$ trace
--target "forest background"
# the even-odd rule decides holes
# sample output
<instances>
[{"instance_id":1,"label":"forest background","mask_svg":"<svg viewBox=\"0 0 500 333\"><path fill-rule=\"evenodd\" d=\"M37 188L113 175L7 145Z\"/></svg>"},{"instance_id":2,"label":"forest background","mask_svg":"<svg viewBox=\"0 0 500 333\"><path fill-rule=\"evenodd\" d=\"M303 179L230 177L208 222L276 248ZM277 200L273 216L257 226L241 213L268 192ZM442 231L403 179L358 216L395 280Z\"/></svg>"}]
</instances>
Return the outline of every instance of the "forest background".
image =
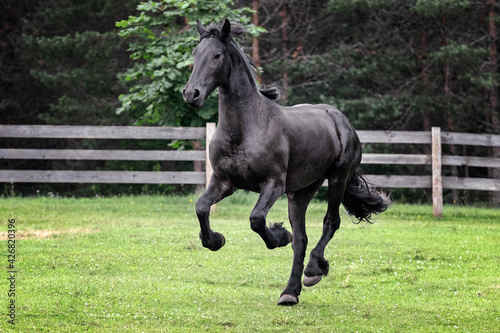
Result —
<instances>
[{"instance_id":1,"label":"forest background","mask_svg":"<svg viewBox=\"0 0 500 333\"><path fill-rule=\"evenodd\" d=\"M217 121L217 100L214 94L203 109L194 110L182 101L181 91L192 68L191 50L197 45L197 36L193 24L197 18L205 24L227 18L244 26L249 34L240 41L260 70L259 82L265 87L276 86L281 90L280 104L327 103L339 108L357 129L429 131L432 126L440 126L443 131L500 134L498 50L499 3L494 0L234 0L185 1L171 0L141 2L129 0L37 0L5 0L0 6L0 124L203 126L206 121ZM191 186L98 184L90 185L60 184L2 184L3 195L51 193L74 196L185 192L194 190ZM204 168L200 164L172 162L38 161L0 161L2 169L188 170ZM140 142L100 140L25 140L3 139L1 147L17 147L131 149L200 149L201 142L160 142L153 140ZM446 192L445 202L466 203L498 201L491 192ZM366 166L364 171L397 174L429 173L423 166ZM500 178L500 169L474 169L451 167L443 170L444 174ZM500 149L447 146L443 153L500 157ZM429 200L426 190L402 190L392 193L399 200L418 202ZM430 146L392 146L390 152L410 153L427 153ZM388 147L370 145L364 151L389 152Z\"/></svg>"}]
</instances>

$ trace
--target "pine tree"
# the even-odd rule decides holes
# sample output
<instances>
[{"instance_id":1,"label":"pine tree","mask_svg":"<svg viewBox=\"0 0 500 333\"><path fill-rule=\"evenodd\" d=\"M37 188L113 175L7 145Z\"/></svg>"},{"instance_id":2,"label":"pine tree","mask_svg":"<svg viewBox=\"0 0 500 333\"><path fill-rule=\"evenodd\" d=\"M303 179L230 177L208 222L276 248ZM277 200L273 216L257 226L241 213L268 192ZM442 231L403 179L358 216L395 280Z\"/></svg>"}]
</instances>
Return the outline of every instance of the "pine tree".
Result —
<instances>
[{"instance_id":1,"label":"pine tree","mask_svg":"<svg viewBox=\"0 0 500 333\"><path fill-rule=\"evenodd\" d=\"M54 1L36 3L32 8L33 28L30 32L23 35L22 57L31 67L31 75L49 89L56 98L51 104L49 110L38 114L39 119L49 124L110 124L127 121L117 117L114 111L118 104L117 97L123 90L117 79L117 74L128 62L124 44L120 43L120 39L114 26L115 21L133 12L136 1L125 2L114 0L104 2L96 0L82 2L76 1Z\"/></svg>"}]
</instances>

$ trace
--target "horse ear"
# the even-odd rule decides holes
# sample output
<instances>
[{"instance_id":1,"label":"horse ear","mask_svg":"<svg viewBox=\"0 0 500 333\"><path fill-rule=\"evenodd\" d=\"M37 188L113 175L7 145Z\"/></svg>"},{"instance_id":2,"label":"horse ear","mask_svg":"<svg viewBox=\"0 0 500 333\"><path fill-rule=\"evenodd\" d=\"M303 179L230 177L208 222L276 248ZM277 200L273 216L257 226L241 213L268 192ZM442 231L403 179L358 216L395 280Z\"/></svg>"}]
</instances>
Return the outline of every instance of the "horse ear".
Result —
<instances>
[{"instance_id":1,"label":"horse ear","mask_svg":"<svg viewBox=\"0 0 500 333\"><path fill-rule=\"evenodd\" d=\"M205 28L199 20L198 19L196 20L197 24L197 30L200 36L202 36L205 31L206 33L206 29Z\"/></svg>"},{"instance_id":2,"label":"horse ear","mask_svg":"<svg viewBox=\"0 0 500 333\"><path fill-rule=\"evenodd\" d=\"M228 19L225 19L224 25L223 26L221 30L221 38L223 39L228 38L231 32L231 25Z\"/></svg>"}]
</instances>

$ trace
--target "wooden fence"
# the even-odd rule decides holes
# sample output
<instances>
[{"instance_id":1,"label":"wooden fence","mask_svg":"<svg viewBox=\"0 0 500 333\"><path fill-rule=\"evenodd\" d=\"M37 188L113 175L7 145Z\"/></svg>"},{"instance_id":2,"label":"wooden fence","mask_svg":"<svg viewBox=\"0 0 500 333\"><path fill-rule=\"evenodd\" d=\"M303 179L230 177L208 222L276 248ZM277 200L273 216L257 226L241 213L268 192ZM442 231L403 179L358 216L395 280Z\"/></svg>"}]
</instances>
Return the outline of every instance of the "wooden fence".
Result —
<instances>
[{"instance_id":1,"label":"wooden fence","mask_svg":"<svg viewBox=\"0 0 500 333\"><path fill-rule=\"evenodd\" d=\"M455 145L467 145L491 147L500 147L500 135L441 132L439 127L433 127L431 132L373 131L357 131L362 143L407 144L428 144L432 147L430 155L420 154L375 154L363 153L362 164L388 164L411 165L432 165L432 174L424 176L406 175L367 175L374 185L384 188L432 188L433 196L433 207L434 215L442 216L442 188L451 189L494 191L500 191L500 179L457 177L442 177L442 165L453 166L461 166L495 168L500 168L500 158L467 156L442 155L442 144Z\"/></svg>"},{"instance_id":2,"label":"wooden fence","mask_svg":"<svg viewBox=\"0 0 500 333\"><path fill-rule=\"evenodd\" d=\"M0 138L23 138L80 139L152 139L175 140L179 139L194 140L205 140L209 141L215 129L215 123L208 123L205 128L181 127L149 127L127 126L72 126L28 125L0 125ZM0 170L0 182L19 183L119 183L142 184L205 184L211 173L211 168L208 162L206 172L184 171L103 171L43 170ZM0 160L15 159L58 160L102 160L153 161L207 161L208 151L146 150L97 150L69 149L20 149L0 148Z\"/></svg>"},{"instance_id":3,"label":"wooden fence","mask_svg":"<svg viewBox=\"0 0 500 333\"><path fill-rule=\"evenodd\" d=\"M405 144L424 144L432 146L432 154L363 154L362 164L371 164L432 165L432 174L423 176L407 175L367 175L375 186L385 188L433 188L434 215L442 215L442 188L455 189L493 191L500 191L500 179L475 178L441 177L441 165L495 168L500 168L500 158L467 156L450 156L441 154L441 148L443 144L484 146L489 147L500 147L500 135L439 132L440 128L433 128L431 132L369 131L357 131L362 143ZM207 184L212 172L208 157L208 148L204 151L160 151L138 150L25 149L0 148L0 159L77 160L116 160L193 161L206 161L206 172L140 171L94 171L54 170L0 170L0 182L22 183L122 183ZM0 138L104 139L159 139L170 140L174 139L205 140L209 142L215 130L215 123L209 123L203 128L181 127L87 126L0 125Z\"/></svg>"}]
</instances>

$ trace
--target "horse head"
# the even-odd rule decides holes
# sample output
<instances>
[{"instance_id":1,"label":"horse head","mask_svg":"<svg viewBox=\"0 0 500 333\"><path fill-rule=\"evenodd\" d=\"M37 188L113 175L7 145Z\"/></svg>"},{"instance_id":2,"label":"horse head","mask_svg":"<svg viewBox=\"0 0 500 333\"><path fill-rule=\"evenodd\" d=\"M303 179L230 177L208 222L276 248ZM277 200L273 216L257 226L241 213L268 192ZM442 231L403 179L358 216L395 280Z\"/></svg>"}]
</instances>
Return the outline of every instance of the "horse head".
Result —
<instances>
[{"instance_id":1,"label":"horse head","mask_svg":"<svg viewBox=\"0 0 500 333\"><path fill-rule=\"evenodd\" d=\"M183 98L191 107L201 107L204 103L207 97L220 85L227 81L230 66L228 64L230 57L226 44L231 33L231 23L226 19L222 27L210 26L208 30L197 19L197 29L200 36L200 43L193 51L194 63L194 67L191 75L183 91Z\"/></svg>"}]
</instances>

